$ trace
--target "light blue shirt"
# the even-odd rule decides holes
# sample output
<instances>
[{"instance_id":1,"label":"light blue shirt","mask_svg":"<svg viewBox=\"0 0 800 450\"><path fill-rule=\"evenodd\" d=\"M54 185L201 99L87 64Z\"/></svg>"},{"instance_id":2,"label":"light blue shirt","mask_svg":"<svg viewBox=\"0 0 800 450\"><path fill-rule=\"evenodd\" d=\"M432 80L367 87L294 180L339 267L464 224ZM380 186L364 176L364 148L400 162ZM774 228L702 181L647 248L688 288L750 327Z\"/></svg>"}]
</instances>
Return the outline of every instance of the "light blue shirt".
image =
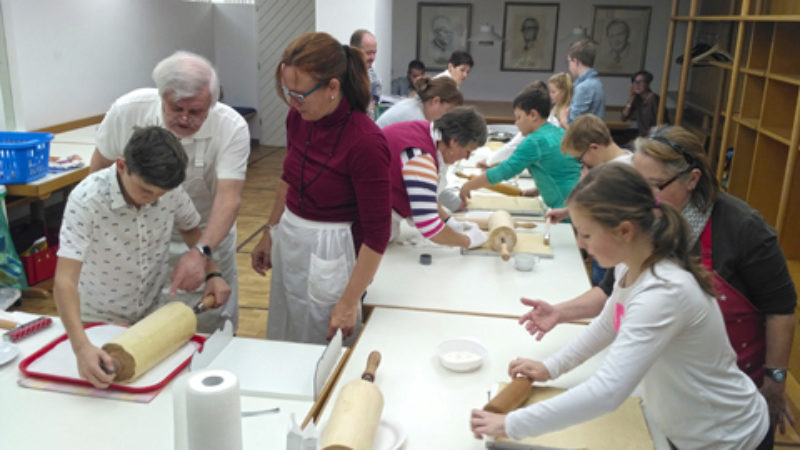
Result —
<instances>
[{"instance_id":1,"label":"light blue shirt","mask_svg":"<svg viewBox=\"0 0 800 450\"><path fill-rule=\"evenodd\" d=\"M594 114L601 118L604 118L605 108L605 100L603 84L598 77L598 72L594 69L590 69L575 80L573 95L570 105L568 121L570 123L580 115L588 113Z\"/></svg>"}]
</instances>

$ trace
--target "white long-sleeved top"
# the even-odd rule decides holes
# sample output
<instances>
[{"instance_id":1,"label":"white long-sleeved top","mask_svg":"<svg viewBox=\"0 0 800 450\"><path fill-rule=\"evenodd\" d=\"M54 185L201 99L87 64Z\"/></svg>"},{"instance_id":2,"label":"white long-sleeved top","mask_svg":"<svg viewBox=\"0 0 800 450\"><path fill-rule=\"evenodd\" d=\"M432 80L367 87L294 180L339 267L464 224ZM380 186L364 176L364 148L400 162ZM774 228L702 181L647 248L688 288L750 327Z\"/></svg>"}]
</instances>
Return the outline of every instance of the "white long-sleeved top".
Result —
<instances>
[{"instance_id":1,"label":"white long-sleeved top","mask_svg":"<svg viewBox=\"0 0 800 450\"><path fill-rule=\"evenodd\" d=\"M572 369L610 344L609 352L600 369L588 380L556 397L510 413L505 420L505 432L515 440L552 431L582 422L615 410L642 380L645 402L656 424L678 448L755 448L766 435L769 421L766 403L754 384L736 365L736 356L728 341L721 313L715 300L703 292L692 276L672 261L661 261L655 265L655 275L648 269L629 287L621 287L619 280L624 280L628 268L621 264L615 268L617 283L602 312L577 338L543 362L553 378ZM615 315L620 316L619 329L615 330Z\"/></svg>"}]
</instances>

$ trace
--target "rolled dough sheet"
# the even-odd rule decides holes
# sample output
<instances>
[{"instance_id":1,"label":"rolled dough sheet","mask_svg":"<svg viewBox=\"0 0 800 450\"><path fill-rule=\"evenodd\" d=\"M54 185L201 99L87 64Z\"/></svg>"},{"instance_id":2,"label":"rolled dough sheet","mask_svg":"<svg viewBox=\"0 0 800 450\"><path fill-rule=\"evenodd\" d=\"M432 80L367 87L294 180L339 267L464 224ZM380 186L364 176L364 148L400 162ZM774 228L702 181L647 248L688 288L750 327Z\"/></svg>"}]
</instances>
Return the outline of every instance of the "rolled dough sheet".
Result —
<instances>
[{"instance_id":1,"label":"rolled dough sheet","mask_svg":"<svg viewBox=\"0 0 800 450\"><path fill-rule=\"evenodd\" d=\"M505 210L514 215L535 215L533 216L543 215L543 210L542 201L537 197L514 197L510 196L473 193L468 201L467 206L467 210L496 210L500 209Z\"/></svg>"},{"instance_id":2,"label":"rolled dough sheet","mask_svg":"<svg viewBox=\"0 0 800 450\"><path fill-rule=\"evenodd\" d=\"M537 255L546 258L553 258L552 248L544 244L543 234L533 232L522 232L517 228L517 242L510 254L527 253ZM492 250L490 243L488 242L482 246L474 249L469 249L464 251L465 254L474 254L481 255L500 256L500 252Z\"/></svg>"},{"instance_id":3,"label":"rolled dough sheet","mask_svg":"<svg viewBox=\"0 0 800 450\"><path fill-rule=\"evenodd\" d=\"M653 449L653 444L641 406L641 399L637 397L629 397L619 408L612 412L583 423L572 426L558 431L519 441L513 441L507 438L499 438L498 441L507 442L518 442L523 444L572 449L627 450ZM563 392L563 389L537 386L524 406L528 406L555 396Z\"/></svg>"}]
</instances>

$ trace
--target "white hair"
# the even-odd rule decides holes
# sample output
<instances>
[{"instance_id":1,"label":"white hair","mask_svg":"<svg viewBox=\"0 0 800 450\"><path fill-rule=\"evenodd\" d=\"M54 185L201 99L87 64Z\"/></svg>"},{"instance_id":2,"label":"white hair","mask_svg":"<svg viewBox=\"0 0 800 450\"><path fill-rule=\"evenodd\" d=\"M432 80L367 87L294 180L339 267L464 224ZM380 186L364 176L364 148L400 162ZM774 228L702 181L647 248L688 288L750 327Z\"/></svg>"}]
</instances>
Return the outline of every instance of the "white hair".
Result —
<instances>
[{"instance_id":1,"label":"white hair","mask_svg":"<svg viewBox=\"0 0 800 450\"><path fill-rule=\"evenodd\" d=\"M151 75L158 89L159 95L163 97L169 94L174 94L177 100L196 96L207 88L211 94L211 107L213 107L219 98L220 86L216 72L210 62L204 56L185 51L178 51L157 63Z\"/></svg>"}]
</instances>

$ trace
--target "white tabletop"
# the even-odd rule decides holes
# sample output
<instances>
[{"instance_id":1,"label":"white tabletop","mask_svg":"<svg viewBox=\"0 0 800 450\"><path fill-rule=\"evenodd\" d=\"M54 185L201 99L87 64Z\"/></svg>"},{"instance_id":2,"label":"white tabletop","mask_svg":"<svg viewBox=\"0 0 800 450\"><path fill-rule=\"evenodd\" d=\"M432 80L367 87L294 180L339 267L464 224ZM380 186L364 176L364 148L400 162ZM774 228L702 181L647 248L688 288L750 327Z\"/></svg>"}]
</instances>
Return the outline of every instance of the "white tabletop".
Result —
<instances>
[{"instance_id":1,"label":"white tabletop","mask_svg":"<svg viewBox=\"0 0 800 450\"><path fill-rule=\"evenodd\" d=\"M554 258L542 258L531 272L516 271L513 261L504 261L498 256L462 255L459 248L426 245L418 247L390 244L383 256L376 276L367 289L365 304L371 306L383 306L516 317L527 309L520 302L520 297L545 300L554 303L566 301L590 289L590 283L570 224L558 224L551 227L551 245ZM420 265L420 256L423 252L432 255L432 265ZM542 232L541 226L534 231ZM404 227L403 236L408 231Z\"/></svg>"},{"instance_id":2,"label":"white tabletop","mask_svg":"<svg viewBox=\"0 0 800 450\"><path fill-rule=\"evenodd\" d=\"M14 361L0 368L0 447L18 450L33 449L76 449L106 448L139 450L148 449L164 449L173 447L173 405L172 382L149 403L140 403L74 395L20 387L16 384L19 373L18 365L21 360L65 332L56 317L50 328L20 341L21 355ZM244 449L284 449L290 414L294 413L298 421L302 421L314 403L310 400L294 400L275 398L241 396L242 410L249 411L280 407L280 413L242 418ZM25 320L20 313L14 313L19 321Z\"/></svg>"},{"instance_id":3,"label":"white tabletop","mask_svg":"<svg viewBox=\"0 0 800 450\"><path fill-rule=\"evenodd\" d=\"M96 142L96 131L99 125L100 124L94 124L89 126L83 127L60 133L55 134L52 142L61 143L74 143L91 144L94 146Z\"/></svg>"},{"instance_id":4,"label":"white tabletop","mask_svg":"<svg viewBox=\"0 0 800 450\"><path fill-rule=\"evenodd\" d=\"M322 424L327 421L340 388L348 382L359 378L365 367L368 354L375 349L382 355L375 383L384 396L383 418L401 426L407 436L405 449L483 449L485 444L472 436L469 427L470 409L482 408L487 401L487 392L494 383L508 380L507 368L510 361L519 356L540 360L558 350L566 342L584 329L585 325L567 324L557 326L538 343L513 319L377 308L373 312L348 361L321 416ZM436 347L442 340L464 336L476 337L488 350L488 358L477 371L466 373L452 372L442 367L436 355ZM586 379L599 368L606 352L602 352L574 370L546 384L563 388L575 386Z\"/></svg>"}]
</instances>

